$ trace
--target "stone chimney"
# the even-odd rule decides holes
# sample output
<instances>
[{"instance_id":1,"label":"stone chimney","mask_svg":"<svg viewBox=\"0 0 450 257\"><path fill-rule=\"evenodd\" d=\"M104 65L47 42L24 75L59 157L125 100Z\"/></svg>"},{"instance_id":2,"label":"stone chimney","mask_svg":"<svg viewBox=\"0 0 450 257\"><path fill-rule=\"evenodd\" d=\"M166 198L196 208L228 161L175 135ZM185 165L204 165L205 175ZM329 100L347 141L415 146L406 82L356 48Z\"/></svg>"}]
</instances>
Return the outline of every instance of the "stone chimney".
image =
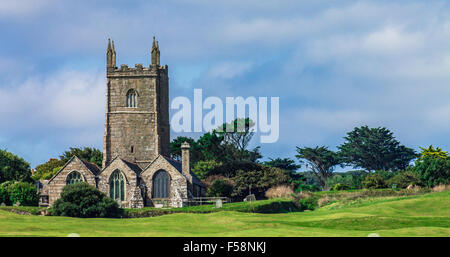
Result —
<instances>
[{"instance_id":1,"label":"stone chimney","mask_svg":"<svg viewBox=\"0 0 450 257\"><path fill-rule=\"evenodd\" d=\"M182 160L182 171L183 173L190 181L192 184L192 178L190 174L190 158L189 151L190 147L189 143L185 142L181 144Z\"/></svg>"}]
</instances>

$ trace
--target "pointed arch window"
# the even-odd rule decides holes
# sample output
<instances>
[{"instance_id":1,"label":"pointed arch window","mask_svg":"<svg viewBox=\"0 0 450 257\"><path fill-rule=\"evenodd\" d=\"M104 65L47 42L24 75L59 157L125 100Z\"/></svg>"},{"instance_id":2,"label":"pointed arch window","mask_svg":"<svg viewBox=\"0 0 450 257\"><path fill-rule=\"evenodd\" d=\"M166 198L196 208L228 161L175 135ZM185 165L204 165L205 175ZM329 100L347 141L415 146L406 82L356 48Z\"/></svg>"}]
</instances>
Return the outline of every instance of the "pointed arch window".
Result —
<instances>
[{"instance_id":1,"label":"pointed arch window","mask_svg":"<svg viewBox=\"0 0 450 257\"><path fill-rule=\"evenodd\" d=\"M66 183L67 185L79 183L83 182L83 179L81 175L78 171L73 171L67 176L66 181Z\"/></svg>"},{"instance_id":2,"label":"pointed arch window","mask_svg":"<svg viewBox=\"0 0 450 257\"><path fill-rule=\"evenodd\" d=\"M153 198L169 198L169 190L170 180L169 176L167 172L163 170L159 170L161 171L156 172L153 178Z\"/></svg>"},{"instance_id":3,"label":"pointed arch window","mask_svg":"<svg viewBox=\"0 0 450 257\"><path fill-rule=\"evenodd\" d=\"M109 183L110 189L110 198L117 200L124 201L125 199L125 183L124 178L122 174L119 170L116 170L111 174Z\"/></svg>"},{"instance_id":4,"label":"pointed arch window","mask_svg":"<svg viewBox=\"0 0 450 257\"><path fill-rule=\"evenodd\" d=\"M137 94L135 90L134 89L130 89L127 93L126 98L126 107L135 108L137 107Z\"/></svg>"}]
</instances>

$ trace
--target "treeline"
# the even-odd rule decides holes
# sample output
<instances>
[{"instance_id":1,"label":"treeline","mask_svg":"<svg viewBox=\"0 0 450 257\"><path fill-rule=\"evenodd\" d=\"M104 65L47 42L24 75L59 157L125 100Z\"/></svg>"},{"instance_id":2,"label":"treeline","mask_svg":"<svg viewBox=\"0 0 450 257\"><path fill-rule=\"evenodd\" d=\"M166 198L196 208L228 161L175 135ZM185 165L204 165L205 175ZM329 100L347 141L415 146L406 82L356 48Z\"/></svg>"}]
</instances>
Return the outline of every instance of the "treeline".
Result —
<instances>
[{"instance_id":1,"label":"treeline","mask_svg":"<svg viewBox=\"0 0 450 257\"><path fill-rule=\"evenodd\" d=\"M188 137L178 137L170 142L171 158L181 160L181 143L188 142L191 146L190 160L192 172L208 186L207 195L230 197L240 201L249 194L254 194L258 199L265 198L265 193L271 188L281 185L289 186L294 192L328 190L339 190L369 188L404 188L410 185L432 187L436 185L449 183L450 175L450 159L447 152L432 146L421 148L421 152L417 153L412 149L401 144L387 128L371 128L364 126L355 128L344 137L344 143L334 151L325 146L307 146L297 147L295 158L277 158L261 161L260 147L250 148L250 143L254 135L252 131L254 124L250 119L237 119L231 124L224 124L218 129L205 133L196 140ZM102 152L96 148L85 147L83 148L71 148L59 156L39 165L31 172L30 164L21 158L4 150L0 150L0 203L36 205L38 198L23 196L16 192L31 192L34 180L51 179L74 154L101 167L102 161ZM339 167L352 167L356 170L344 172L334 172ZM231 131L224 129L232 125L235 129ZM297 172L302 167L305 171Z\"/></svg>"}]
</instances>

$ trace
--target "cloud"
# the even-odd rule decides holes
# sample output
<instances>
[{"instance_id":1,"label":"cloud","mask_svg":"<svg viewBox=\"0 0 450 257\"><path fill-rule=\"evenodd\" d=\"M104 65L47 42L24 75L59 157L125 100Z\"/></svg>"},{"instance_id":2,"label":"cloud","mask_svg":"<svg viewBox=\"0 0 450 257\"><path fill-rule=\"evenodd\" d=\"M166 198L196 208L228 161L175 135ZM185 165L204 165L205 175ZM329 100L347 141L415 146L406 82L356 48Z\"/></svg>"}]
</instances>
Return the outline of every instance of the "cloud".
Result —
<instances>
[{"instance_id":1,"label":"cloud","mask_svg":"<svg viewBox=\"0 0 450 257\"><path fill-rule=\"evenodd\" d=\"M181 95L192 96L192 88L203 88L205 96L280 96L281 126L280 142L276 145L264 145L262 149L265 156L291 155L295 145L335 145L356 125L386 126L408 145L415 146L438 141L443 148L449 138L447 132L449 127L450 71L450 6L444 1L312 1L224 1L191 0L154 2L142 1L127 3L103 1L97 2L68 1L62 2L40 1L11 1L0 4L1 33L10 39L0 42L0 70L2 78L16 76L20 82L9 83L0 81L0 118L10 126L0 128L2 144L10 143L25 135L20 152L32 142L45 153L56 147L60 149L76 142L83 143L91 141L100 146L104 119L104 73L97 70L103 68L106 37L115 38L118 64L148 63L152 38L155 33L160 41L162 63L170 65L171 97ZM16 19L28 15L33 19ZM65 143L56 142L51 138L58 138ZM32 65L32 71L22 73ZM11 20L13 25L5 26Z\"/></svg>"},{"instance_id":2,"label":"cloud","mask_svg":"<svg viewBox=\"0 0 450 257\"><path fill-rule=\"evenodd\" d=\"M249 62L223 62L225 63L220 63L212 67L207 71L206 71L209 76L214 79L214 78L219 79L231 79L237 76L239 76L250 70L253 66L253 64Z\"/></svg>"},{"instance_id":3,"label":"cloud","mask_svg":"<svg viewBox=\"0 0 450 257\"><path fill-rule=\"evenodd\" d=\"M104 73L97 70L86 71L60 70L42 77L33 77L20 84L13 84L6 87L0 87L0 115L2 122L0 129L0 146L17 153L35 166L51 157L55 157L69 147L78 146L92 146L101 147L104 121L105 95L105 82Z\"/></svg>"},{"instance_id":4,"label":"cloud","mask_svg":"<svg viewBox=\"0 0 450 257\"><path fill-rule=\"evenodd\" d=\"M12 17L16 18L31 15L37 13L46 7L50 6L54 0L19 0L15 1L0 1L0 19L3 17Z\"/></svg>"}]
</instances>

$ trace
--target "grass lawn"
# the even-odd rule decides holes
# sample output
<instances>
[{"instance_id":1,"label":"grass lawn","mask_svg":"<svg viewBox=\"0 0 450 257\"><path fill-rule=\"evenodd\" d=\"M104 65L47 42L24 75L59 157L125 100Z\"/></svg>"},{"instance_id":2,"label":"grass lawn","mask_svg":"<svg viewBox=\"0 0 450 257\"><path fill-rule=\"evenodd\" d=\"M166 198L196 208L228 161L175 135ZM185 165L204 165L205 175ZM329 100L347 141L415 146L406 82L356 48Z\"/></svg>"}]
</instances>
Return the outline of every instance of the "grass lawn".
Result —
<instances>
[{"instance_id":1,"label":"grass lawn","mask_svg":"<svg viewBox=\"0 0 450 257\"><path fill-rule=\"evenodd\" d=\"M336 202L313 211L265 214L238 212L230 208L226 211L207 213L181 213L145 218L123 219L86 219L61 217L22 215L0 210L0 236L66 236L71 233L77 233L81 236L223 236L231 237L236 236L360 236L364 237L371 233L377 233L381 236L450 236L450 191L415 196L370 198L342 203Z\"/></svg>"}]
</instances>

